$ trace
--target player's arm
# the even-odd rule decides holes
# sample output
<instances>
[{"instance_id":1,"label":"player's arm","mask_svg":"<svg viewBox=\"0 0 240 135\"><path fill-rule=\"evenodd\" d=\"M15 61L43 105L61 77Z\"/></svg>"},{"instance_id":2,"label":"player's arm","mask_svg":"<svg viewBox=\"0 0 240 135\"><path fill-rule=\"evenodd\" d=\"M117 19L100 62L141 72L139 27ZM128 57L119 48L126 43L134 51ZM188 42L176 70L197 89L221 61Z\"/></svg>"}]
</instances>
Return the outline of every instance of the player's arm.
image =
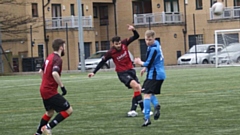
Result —
<instances>
[{"instance_id":1,"label":"player's arm","mask_svg":"<svg viewBox=\"0 0 240 135\"><path fill-rule=\"evenodd\" d=\"M149 54L147 56L147 60L144 62L140 60L142 59L138 58L135 58L134 62L139 65L143 66L144 67L150 68L153 63L155 58L157 55L157 50L153 49L152 48L149 52Z\"/></svg>"},{"instance_id":2,"label":"player's arm","mask_svg":"<svg viewBox=\"0 0 240 135\"><path fill-rule=\"evenodd\" d=\"M40 68L39 73L41 77L42 79L43 77L43 70L41 69Z\"/></svg>"},{"instance_id":3,"label":"player's arm","mask_svg":"<svg viewBox=\"0 0 240 135\"><path fill-rule=\"evenodd\" d=\"M54 68L56 69L53 69L52 75L54 79L61 88L62 92L62 95L66 95L67 93L67 92L61 80L58 69Z\"/></svg>"},{"instance_id":4,"label":"player's arm","mask_svg":"<svg viewBox=\"0 0 240 135\"><path fill-rule=\"evenodd\" d=\"M39 70L39 75L40 73L41 78L43 78L43 75L45 67L45 61L42 66Z\"/></svg>"},{"instance_id":5,"label":"player's arm","mask_svg":"<svg viewBox=\"0 0 240 135\"><path fill-rule=\"evenodd\" d=\"M64 86L62 82L59 74L58 71L54 71L53 70L52 75L54 79L60 87L63 87Z\"/></svg>"},{"instance_id":6,"label":"player's arm","mask_svg":"<svg viewBox=\"0 0 240 135\"><path fill-rule=\"evenodd\" d=\"M132 36L129 38L123 40L122 43L123 44L128 45L134 41L135 40L139 38L139 34L136 30L132 25L128 25L128 30L131 30L133 32L133 36Z\"/></svg>"},{"instance_id":7,"label":"player's arm","mask_svg":"<svg viewBox=\"0 0 240 135\"><path fill-rule=\"evenodd\" d=\"M153 49L151 49L148 56L146 61L142 63L142 66L145 67L150 68L154 61L156 56L157 56L157 50Z\"/></svg>"},{"instance_id":8,"label":"player's arm","mask_svg":"<svg viewBox=\"0 0 240 135\"><path fill-rule=\"evenodd\" d=\"M106 62L107 61L111 58L110 51L108 51L105 56L102 57L102 59L98 64L96 68L95 68L93 72L88 74L88 77L90 77L94 76L97 72Z\"/></svg>"},{"instance_id":9,"label":"player's arm","mask_svg":"<svg viewBox=\"0 0 240 135\"><path fill-rule=\"evenodd\" d=\"M140 75L143 76L143 75L146 71L146 67L145 67L140 71Z\"/></svg>"},{"instance_id":10,"label":"player's arm","mask_svg":"<svg viewBox=\"0 0 240 135\"><path fill-rule=\"evenodd\" d=\"M67 91L64 86L61 80L60 75L60 69L61 71L60 67L62 66L62 60L60 59L56 59L56 62L55 60L53 66L52 71L52 75L54 79L58 85L59 86L60 86L62 91L62 95L66 95L67 93Z\"/></svg>"}]
</instances>

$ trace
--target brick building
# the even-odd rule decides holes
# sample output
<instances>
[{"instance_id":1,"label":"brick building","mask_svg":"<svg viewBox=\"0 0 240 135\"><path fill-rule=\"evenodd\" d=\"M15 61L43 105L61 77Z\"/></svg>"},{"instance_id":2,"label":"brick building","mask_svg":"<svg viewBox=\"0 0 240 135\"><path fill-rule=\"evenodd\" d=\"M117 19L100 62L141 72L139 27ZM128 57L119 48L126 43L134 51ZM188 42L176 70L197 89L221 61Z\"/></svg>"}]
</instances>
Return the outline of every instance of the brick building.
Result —
<instances>
[{"instance_id":1,"label":"brick building","mask_svg":"<svg viewBox=\"0 0 240 135\"><path fill-rule=\"evenodd\" d=\"M190 47L196 43L214 43L214 30L223 29L235 29L240 26L239 19L240 15L236 7L240 6L240 0L217 0L224 3L228 10L233 15L227 14L219 17L213 16L210 8L215 0L82 0L82 16L85 58L96 51L101 50L109 49L111 45L109 41L113 35L118 35L125 39L133 34L127 30L127 24L134 24L139 32L140 36L139 40L133 42L130 46L130 50L135 57L145 57L146 47L144 43L144 32L148 29L152 29L156 31L156 37L161 43L165 58L165 65L173 65L177 63L177 58L186 52ZM69 55L68 54L63 58L64 62L63 70L68 70L68 58L69 60L70 70L76 70L80 59L78 40L78 13L76 0L51 0L47 6L48 0L44 0L45 8L43 17L43 8L42 1L36 0L28 0L28 3L23 6L14 6L16 10L10 10L17 14L29 16L36 19L36 21L25 25L28 30L25 34L21 34L13 38L2 32L2 45L4 49L12 52L13 58L18 64L19 70L23 71L22 59L32 57L45 58L48 50L48 54L52 52L51 41L56 38L62 38L68 41ZM31 49L31 35L29 31L31 24L33 28L32 37L34 45ZM44 39L43 18L45 18L45 22L46 42ZM14 7L5 5L1 10L8 10ZM66 23L68 27L68 38L66 38ZM239 35L235 33L234 37L238 39Z\"/></svg>"}]
</instances>

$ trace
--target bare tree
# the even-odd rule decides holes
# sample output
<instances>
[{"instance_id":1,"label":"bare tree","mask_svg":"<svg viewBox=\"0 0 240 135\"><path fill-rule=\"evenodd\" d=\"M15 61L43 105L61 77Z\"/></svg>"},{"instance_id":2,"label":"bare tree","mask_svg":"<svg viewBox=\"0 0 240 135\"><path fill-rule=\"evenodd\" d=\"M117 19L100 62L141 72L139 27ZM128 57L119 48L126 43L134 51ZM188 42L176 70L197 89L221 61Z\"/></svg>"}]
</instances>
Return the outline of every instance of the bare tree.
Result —
<instances>
[{"instance_id":1,"label":"bare tree","mask_svg":"<svg viewBox=\"0 0 240 135\"><path fill-rule=\"evenodd\" d=\"M32 16L24 15L26 14L20 14L16 12L19 10L13 8L15 8L16 7L24 9L26 6L30 4L30 3L24 1L18 0L0 0L0 25L2 34L7 35L13 37L19 37L21 34L29 32L29 28L27 28L27 24L32 23L32 24L36 24L39 20L39 18L32 18ZM11 13L11 11L4 8L4 7L10 7L13 9ZM34 25L33 28L39 27L41 26L38 22L38 25ZM3 8L1 8L2 6Z\"/></svg>"}]
</instances>

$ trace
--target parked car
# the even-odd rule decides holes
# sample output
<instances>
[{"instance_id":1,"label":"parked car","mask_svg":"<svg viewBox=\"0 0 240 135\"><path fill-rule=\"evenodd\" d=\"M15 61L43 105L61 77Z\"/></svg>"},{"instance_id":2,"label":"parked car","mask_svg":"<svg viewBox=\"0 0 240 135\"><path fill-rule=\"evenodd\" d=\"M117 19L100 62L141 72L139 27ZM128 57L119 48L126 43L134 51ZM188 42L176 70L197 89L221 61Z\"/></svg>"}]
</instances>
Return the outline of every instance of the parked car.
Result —
<instances>
[{"instance_id":1,"label":"parked car","mask_svg":"<svg viewBox=\"0 0 240 135\"><path fill-rule=\"evenodd\" d=\"M97 51L97 52L91 55L91 56L86 59L85 60L85 69L95 69L99 62L100 62L102 57L106 54L108 50L100 50L102 51ZM105 69L114 68L115 66L115 65L112 59L109 59L102 68ZM134 63L134 58L131 52L129 51L128 51L130 58L133 64L134 64L133 61ZM79 62L78 69L79 70L81 70L81 62Z\"/></svg>"},{"instance_id":2,"label":"parked car","mask_svg":"<svg viewBox=\"0 0 240 135\"><path fill-rule=\"evenodd\" d=\"M220 52L219 53L217 57L218 57L218 64L225 64L236 63L240 63L240 43L233 43L229 45ZM213 56L211 61L212 63L216 63L215 61L216 57L217 56Z\"/></svg>"},{"instance_id":3,"label":"parked car","mask_svg":"<svg viewBox=\"0 0 240 135\"><path fill-rule=\"evenodd\" d=\"M194 64L198 63L196 64L206 64L210 63L211 57L215 55L215 44L198 44L200 45L195 45L191 47L187 53L178 58L177 63L179 65ZM224 47L224 45L220 44L218 46L218 52L222 50ZM197 58L197 62L196 60Z\"/></svg>"}]
</instances>

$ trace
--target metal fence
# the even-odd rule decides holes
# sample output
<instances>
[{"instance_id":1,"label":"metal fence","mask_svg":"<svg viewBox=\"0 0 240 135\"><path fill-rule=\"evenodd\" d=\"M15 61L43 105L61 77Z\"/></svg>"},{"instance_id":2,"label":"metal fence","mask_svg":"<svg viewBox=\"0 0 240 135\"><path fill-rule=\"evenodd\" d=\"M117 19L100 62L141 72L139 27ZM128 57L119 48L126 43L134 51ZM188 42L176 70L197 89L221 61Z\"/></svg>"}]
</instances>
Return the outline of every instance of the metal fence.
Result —
<instances>
[{"instance_id":1,"label":"metal fence","mask_svg":"<svg viewBox=\"0 0 240 135\"><path fill-rule=\"evenodd\" d=\"M145 25L150 23L153 24L158 24L175 23L183 23L183 14L178 12L172 12L170 13L162 12L160 13L156 13L140 14L134 14L134 25Z\"/></svg>"},{"instance_id":2,"label":"metal fence","mask_svg":"<svg viewBox=\"0 0 240 135\"><path fill-rule=\"evenodd\" d=\"M70 16L66 17L58 17L46 18L46 29L53 29L66 28L66 23L68 24L68 28L78 28L78 17L76 16ZM82 19L82 23L83 27L93 27L92 22L92 16L83 16Z\"/></svg>"},{"instance_id":3,"label":"metal fence","mask_svg":"<svg viewBox=\"0 0 240 135\"><path fill-rule=\"evenodd\" d=\"M225 19L234 18L240 18L240 6L237 6L233 7L225 7L224 10L223 14L219 16L214 15L212 8L210 8L210 20L219 19L223 19L227 18Z\"/></svg>"}]
</instances>

